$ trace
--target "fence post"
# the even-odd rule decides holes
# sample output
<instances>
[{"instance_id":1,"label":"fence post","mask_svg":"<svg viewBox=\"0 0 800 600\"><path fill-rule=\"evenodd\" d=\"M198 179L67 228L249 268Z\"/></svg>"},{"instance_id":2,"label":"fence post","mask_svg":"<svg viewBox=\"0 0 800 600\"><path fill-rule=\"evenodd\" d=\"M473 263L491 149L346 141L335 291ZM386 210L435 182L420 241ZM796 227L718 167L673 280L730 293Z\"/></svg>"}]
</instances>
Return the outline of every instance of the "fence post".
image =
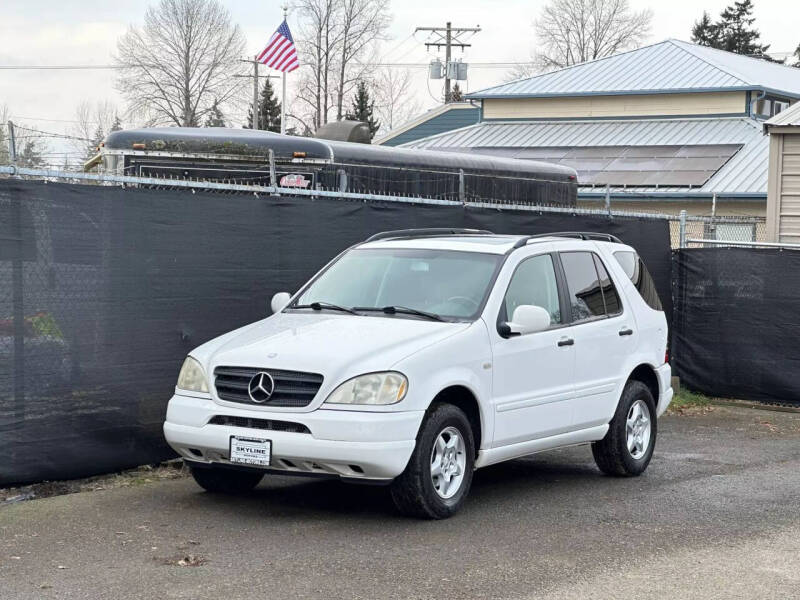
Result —
<instances>
[{"instance_id":1,"label":"fence post","mask_svg":"<svg viewBox=\"0 0 800 600\"><path fill-rule=\"evenodd\" d=\"M605 200L604 198L606 212L607 212L609 217L613 216L612 215L611 208L610 189L610 185L606 183L605 196Z\"/></svg>"},{"instance_id":2,"label":"fence post","mask_svg":"<svg viewBox=\"0 0 800 600\"><path fill-rule=\"evenodd\" d=\"M679 216L679 248L686 248L686 225L687 213L685 209L680 211Z\"/></svg>"},{"instance_id":3,"label":"fence post","mask_svg":"<svg viewBox=\"0 0 800 600\"><path fill-rule=\"evenodd\" d=\"M15 137L14 124L10 119L7 123L8 135L8 146L10 162L12 165L16 165L17 158L16 153L16 141Z\"/></svg>"},{"instance_id":4,"label":"fence post","mask_svg":"<svg viewBox=\"0 0 800 600\"><path fill-rule=\"evenodd\" d=\"M275 167L275 159L274 150L270 148L268 152L269 165L270 181L270 185L273 187L277 187L277 179Z\"/></svg>"},{"instance_id":5,"label":"fence post","mask_svg":"<svg viewBox=\"0 0 800 600\"><path fill-rule=\"evenodd\" d=\"M459 169L459 189L458 196L460 202L464 203L466 202L465 193L465 175L463 169Z\"/></svg>"},{"instance_id":6,"label":"fence post","mask_svg":"<svg viewBox=\"0 0 800 600\"><path fill-rule=\"evenodd\" d=\"M347 186L348 182L346 170L342 169L338 169L339 181L339 191L343 193L347 191Z\"/></svg>"}]
</instances>

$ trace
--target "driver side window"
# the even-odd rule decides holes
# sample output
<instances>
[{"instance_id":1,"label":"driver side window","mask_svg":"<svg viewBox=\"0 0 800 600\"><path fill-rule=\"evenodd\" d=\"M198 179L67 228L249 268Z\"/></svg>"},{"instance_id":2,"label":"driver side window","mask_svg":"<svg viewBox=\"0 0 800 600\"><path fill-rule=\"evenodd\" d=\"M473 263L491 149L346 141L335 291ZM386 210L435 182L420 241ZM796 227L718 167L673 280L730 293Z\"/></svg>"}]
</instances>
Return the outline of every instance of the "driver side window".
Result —
<instances>
[{"instance_id":1,"label":"driver side window","mask_svg":"<svg viewBox=\"0 0 800 600\"><path fill-rule=\"evenodd\" d=\"M547 254L529 258L520 263L513 275L504 300L505 319L510 320L513 316L514 310L521 305L532 305L539 306L547 310L550 315L551 325L561 323L561 317L557 282L552 256Z\"/></svg>"}]
</instances>

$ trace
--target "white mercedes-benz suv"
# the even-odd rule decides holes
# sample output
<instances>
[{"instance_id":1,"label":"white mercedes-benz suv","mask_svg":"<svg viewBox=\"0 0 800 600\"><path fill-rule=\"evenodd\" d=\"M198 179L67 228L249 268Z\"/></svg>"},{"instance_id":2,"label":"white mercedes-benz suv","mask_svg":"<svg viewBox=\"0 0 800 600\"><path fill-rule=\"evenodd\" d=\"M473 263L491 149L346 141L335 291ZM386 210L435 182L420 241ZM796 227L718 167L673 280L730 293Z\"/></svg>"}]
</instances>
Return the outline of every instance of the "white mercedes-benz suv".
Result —
<instances>
[{"instance_id":1,"label":"white mercedes-benz suv","mask_svg":"<svg viewBox=\"0 0 800 600\"><path fill-rule=\"evenodd\" d=\"M355 482L388 484L397 507L406 514L442 519L455 513L465 500L476 468L554 448L590 443L598 467L609 475L632 476L644 472L654 451L658 418L672 401L671 372L667 359L667 322L650 275L635 250L607 234L569 232L530 236L496 235L486 231L455 229L423 229L380 233L338 255L293 296L281 292L272 299L272 316L213 339L192 351L183 364L163 428L168 443L184 458L197 482L209 492L243 492L256 486L265 473L320 475Z\"/></svg>"}]
</instances>

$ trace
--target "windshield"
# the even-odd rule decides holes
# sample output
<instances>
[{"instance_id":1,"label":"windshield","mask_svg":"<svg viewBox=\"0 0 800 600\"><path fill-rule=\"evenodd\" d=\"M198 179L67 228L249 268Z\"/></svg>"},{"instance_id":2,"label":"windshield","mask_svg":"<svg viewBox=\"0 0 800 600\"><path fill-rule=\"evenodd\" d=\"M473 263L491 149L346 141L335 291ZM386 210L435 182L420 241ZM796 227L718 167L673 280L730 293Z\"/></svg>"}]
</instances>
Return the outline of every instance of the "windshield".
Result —
<instances>
[{"instance_id":1,"label":"windshield","mask_svg":"<svg viewBox=\"0 0 800 600\"><path fill-rule=\"evenodd\" d=\"M443 317L466 319L476 317L486 296L495 271L501 259L501 255L441 250L411 249L356 249L348 252L321 274L299 297L291 306L306 306L316 303L327 303L349 308L382 308L392 306L427 312Z\"/></svg>"}]
</instances>

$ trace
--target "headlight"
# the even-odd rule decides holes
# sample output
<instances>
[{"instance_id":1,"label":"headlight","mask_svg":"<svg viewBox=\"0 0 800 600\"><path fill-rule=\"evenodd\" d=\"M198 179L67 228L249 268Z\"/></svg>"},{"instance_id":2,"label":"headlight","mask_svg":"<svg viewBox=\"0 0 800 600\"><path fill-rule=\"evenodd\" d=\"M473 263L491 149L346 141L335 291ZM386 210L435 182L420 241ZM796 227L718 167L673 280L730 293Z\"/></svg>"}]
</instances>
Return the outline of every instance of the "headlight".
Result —
<instances>
[{"instance_id":1,"label":"headlight","mask_svg":"<svg viewBox=\"0 0 800 600\"><path fill-rule=\"evenodd\" d=\"M208 389L204 372L200 364L196 360L191 357L187 357L184 362L178 377L177 388L184 390L198 392L203 392L208 393Z\"/></svg>"},{"instance_id":2,"label":"headlight","mask_svg":"<svg viewBox=\"0 0 800 600\"><path fill-rule=\"evenodd\" d=\"M406 377L399 372L381 372L362 375L351 379L342 384L331 393L325 402L333 404L376 405L387 405L396 403L402 400L406 395L408 384Z\"/></svg>"}]
</instances>

